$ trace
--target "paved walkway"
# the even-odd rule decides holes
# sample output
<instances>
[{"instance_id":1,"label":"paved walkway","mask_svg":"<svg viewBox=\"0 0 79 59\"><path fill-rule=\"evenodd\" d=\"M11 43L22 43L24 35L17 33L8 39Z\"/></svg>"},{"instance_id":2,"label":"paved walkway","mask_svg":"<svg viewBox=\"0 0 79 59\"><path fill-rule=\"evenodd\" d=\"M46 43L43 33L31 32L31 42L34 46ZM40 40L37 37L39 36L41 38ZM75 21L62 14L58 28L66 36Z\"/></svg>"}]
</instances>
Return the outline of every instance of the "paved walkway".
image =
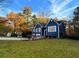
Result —
<instances>
[{"instance_id":1,"label":"paved walkway","mask_svg":"<svg viewBox=\"0 0 79 59\"><path fill-rule=\"evenodd\" d=\"M27 38L19 38L7 37L0 37L0 40L30 40Z\"/></svg>"}]
</instances>

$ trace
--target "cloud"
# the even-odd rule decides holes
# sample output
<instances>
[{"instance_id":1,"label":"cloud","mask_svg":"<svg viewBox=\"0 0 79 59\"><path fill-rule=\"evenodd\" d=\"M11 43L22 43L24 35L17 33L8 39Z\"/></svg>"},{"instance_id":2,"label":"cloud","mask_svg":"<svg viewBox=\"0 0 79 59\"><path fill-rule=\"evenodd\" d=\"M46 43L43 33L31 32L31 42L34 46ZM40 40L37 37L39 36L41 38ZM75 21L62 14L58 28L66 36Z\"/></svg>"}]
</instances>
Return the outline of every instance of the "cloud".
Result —
<instances>
[{"instance_id":1,"label":"cloud","mask_svg":"<svg viewBox=\"0 0 79 59\"><path fill-rule=\"evenodd\" d=\"M73 12L71 11L74 10L75 6L76 7L78 6L76 5L71 8L70 7L66 6L74 0L49 0L51 4L50 8L52 15L50 16L55 17L63 17L65 14L65 16L69 16L69 13ZM68 7L68 8L67 9L63 9L63 7ZM61 3L60 4L60 2L61 2ZM62 10L63 10L63 11L62 12Z\"/></svg>"},{"instance_id":2,"label":"cloud","mask_svg":"<svg viewBox=\"0 0 79 59\"><path fill-rule=\"evenodd\" d=\"M9 13L11 12L11 9L6 8L5 10L5 8L1 8L0 11L0 16L4 16L4 17Z\"/></svg>"},{"instance_id":3,"label":"cloud","mask_svg":"<svg viewBox=\"0 0 79 59\"><path fill-rule=\"evenodd\" d=\"M37 15L37 12L32 12L32 16L35 15Z\"/></svg>"},{"instance_id":4,"label":"cloud","mask_svg":"<svg viewBox=\"0 0 79 59\"><path fill-rule=\"evenodd\" d=\"M74 0L63 0L61 4L60 3L59 7L57 11L59 11L68 4Z\"/></svg>"},{"instance_id":5,"label":"cloud","mask_svg":"<svg viewBox=\"0 0 79 59\"><path fill-rule=\"evenodd\" d=\"M59 7L57 3L56 4L57 0L49 0L51 4L50 9L52 14L58 14L57 10Z\"/></svg>"},{"instance_id":6,"label":"cloud","mask_svg":"<svg viewBox=\"0 0 79 59\"><path fill-rule=\"evenodd\" d=\"M75 8L79 6L77 5L73 7L63 11L64 12L60 12L64 14L75 9Z\"/></svg>"}]
</instances>

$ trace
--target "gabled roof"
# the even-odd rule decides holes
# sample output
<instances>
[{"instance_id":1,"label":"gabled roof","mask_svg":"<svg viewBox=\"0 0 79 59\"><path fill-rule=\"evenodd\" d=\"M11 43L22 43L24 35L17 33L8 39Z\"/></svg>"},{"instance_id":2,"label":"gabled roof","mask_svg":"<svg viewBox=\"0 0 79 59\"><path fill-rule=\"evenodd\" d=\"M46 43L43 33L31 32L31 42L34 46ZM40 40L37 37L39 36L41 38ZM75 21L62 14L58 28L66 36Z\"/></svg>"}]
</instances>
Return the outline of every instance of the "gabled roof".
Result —
<instances>
[{"instance_id":1,"label":"gabled roof","mask_svg":"<svg viewBox=\"0 0 79 59\"><path fill-rule=\"evenodd\" d=\"M46 24L41 23L39 24L43 27L47 25Z\"/></svg>"},{"instance_id":2,"label":"gabled roof","mask_svg":"<svg viewBox=\"0 0 79 59\"><path fill-rule=\"evenodd\" d=\"M42 23L38 23L35 25L35 29L37 25L40 25L41 27L42 28L46 26L47 25Z\"/></svg>"},{"instance_id":3,"label":"gabled roof","mask_svg":"<svg viewBox=\"0 0 79 59\"><path fill-rule=\"evenodd\" d=\"M53 19L50 19L50 20L46 26L51 22L55 22L55 23L60 25L61 23L62 25L63 21L57 21Z\"/></svg>"},{"instance_id":4,"label":"gabled roof","mask_svg":"<svg viewBox=\"0 0 79 59\"><path fill-rule=\"evenodd\" d=\"M57 21L58 24L65 23L62 21Z\"/></svg>"},{"instance_id":5,"label":"gabled roof","mask_svg":"<svg viewBox=\"0 0 79 59\"><path fill-rule=\"evenodd\" d=\"M7 22L8 20L4 18L2 19L0 19L0 23Z\"/></svg>"},{"instance_id":6,"label":"gabled roof","mask_svg":"<svg viewBox=\"0 0 79 59\"><path fill-rule=\"evenodd\" d=\"M46 27L50 22L55 22L55 23L57 22L53 19L49 19L51 20L47 23Z\"/></svg>"}]
</instances>

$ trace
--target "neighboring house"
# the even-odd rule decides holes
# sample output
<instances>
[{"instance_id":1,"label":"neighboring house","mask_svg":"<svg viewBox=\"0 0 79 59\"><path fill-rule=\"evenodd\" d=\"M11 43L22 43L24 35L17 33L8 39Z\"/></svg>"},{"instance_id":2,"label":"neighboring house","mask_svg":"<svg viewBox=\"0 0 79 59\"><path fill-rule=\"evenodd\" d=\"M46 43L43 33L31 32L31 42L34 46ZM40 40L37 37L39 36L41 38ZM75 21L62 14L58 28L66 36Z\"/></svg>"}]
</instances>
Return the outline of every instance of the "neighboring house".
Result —
<instances>
[{"instance_id":1,"label":"neighboring house","mask_svg":"<svg viewBox=\"0 0 79 59\"><path fill-rule=\"evenodd\" d=\"M36 24L33 30L32 35L37 38L42 38L46 36L46 34L44 34L45 32L46 27L44 26L47 24L43 24L40 23Z\"/></svg>"},{"instance_id":2,"label":"neighboring house","mask_svg":"<svg viewBox=\"0 0 79 59\"><path fill-rule=\"evenodd\" d=\"M65 27L64 22L60 21L56 21L51 19L48 23L46 27L47 37L54 37L58 38L56 37L60 38L62 36L63 37L65 33Z\"/></svg>"},{"instance_id":3,"label":"neighboring house","mask_svg":"<svg viewBox=\"0 0 79 59\"><path fill-rule=\"evenodd\" d=\"M9 32L12 32L14 30L14 26L13 22L5 18L1 18L3 19L0 19L0 26L1 24L0 28L1 26L0 31L0 36L7 36L8 35L9 37L8 33L12 34Z\"/></svg>"},{"instance_id":4,"label":"neighboring house","mask_svg":"<svg viewBox=\"0 0 79 59\"><path fill-rule=\"evenodd\" d=\"M5 36L8 30L6 28L7 20L3 19L4 20L0 19L0 36Z\"/></svg>"}]
</instances>

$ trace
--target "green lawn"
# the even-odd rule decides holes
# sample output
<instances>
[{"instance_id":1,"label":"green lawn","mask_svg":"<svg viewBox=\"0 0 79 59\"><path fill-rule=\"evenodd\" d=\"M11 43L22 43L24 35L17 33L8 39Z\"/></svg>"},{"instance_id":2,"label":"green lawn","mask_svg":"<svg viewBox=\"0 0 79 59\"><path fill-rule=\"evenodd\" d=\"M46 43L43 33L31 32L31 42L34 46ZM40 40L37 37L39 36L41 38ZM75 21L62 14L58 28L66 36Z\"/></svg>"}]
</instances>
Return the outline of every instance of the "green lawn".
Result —
<instances>
[{"instance_id":1,"label":"green lawn","mask_svg":"<svg viewBox=\"0 0 79 59\"><path fill-rule=\"evenodd\" d=\"M7 57L5 58L10 57L17 57L15 58L20 57L18 58L24 57L22 58L27 57L27 58L31 57L34 58L32 57L36 58L40 58L39 57L43 58L58 57L79 57L79 40L75 40L61 39L47 39L45 40L44 38L43 40L29 41L0 41L0 57Z\"/></svg>"}]
</instances>

